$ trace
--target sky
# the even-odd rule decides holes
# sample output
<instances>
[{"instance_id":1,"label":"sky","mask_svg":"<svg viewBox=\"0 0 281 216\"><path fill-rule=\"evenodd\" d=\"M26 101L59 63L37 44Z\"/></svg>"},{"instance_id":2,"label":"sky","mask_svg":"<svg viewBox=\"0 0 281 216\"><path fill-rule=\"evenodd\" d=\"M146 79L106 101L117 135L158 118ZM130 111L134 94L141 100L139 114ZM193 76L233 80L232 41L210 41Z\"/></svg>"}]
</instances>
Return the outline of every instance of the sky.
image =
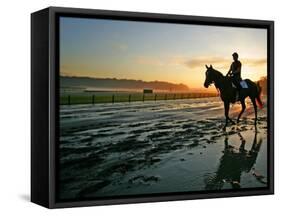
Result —
<instances>
[{"instance_id":1,"label":"sky","mask_svg":"<svg viewBox=\"0 0 281 216\"><path fill-rule=\"evenodd\" d=\"M226 74L232 61L232 52L238 52L240 60L242 64L242 78L249 78L253 80L258 80L261 76L266 76L267 70L267 33L266 29L262 29L198 25L176 24L144 22L81 18L60 17L60 74L66 76L127 79L131 79L149 81L165 81L175 83L182 83L192 88L202 88L205 77L205 64L210 65L224 74Z\"/></svg>"}]
</instances>

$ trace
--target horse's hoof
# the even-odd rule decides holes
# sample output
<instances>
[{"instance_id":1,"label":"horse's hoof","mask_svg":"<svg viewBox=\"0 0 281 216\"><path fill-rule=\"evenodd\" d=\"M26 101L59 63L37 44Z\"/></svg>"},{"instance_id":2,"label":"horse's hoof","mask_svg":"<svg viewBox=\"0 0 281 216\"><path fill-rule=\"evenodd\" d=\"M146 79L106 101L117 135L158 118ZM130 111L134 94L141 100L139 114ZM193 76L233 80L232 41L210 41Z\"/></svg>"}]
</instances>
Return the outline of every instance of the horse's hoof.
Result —
<instances>
[{"instance_id":1,"label":"horse's hoof","mask_svg":"<svg viewBox=\"0 0 281 216\"><path fill-rule=\"evenodd\" d=\"M229 122L233 125L237 124L231 119L229 119Z\"/></svg>"}]
</instances>

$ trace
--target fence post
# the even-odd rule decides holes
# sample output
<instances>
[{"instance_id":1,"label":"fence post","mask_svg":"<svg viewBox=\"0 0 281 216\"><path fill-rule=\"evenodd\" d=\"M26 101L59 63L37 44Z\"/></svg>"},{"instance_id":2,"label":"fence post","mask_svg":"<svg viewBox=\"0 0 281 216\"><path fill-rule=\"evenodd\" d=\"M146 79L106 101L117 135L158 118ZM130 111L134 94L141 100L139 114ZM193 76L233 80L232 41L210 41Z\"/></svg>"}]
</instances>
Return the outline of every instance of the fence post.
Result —
<instances>
[{"instance_id":1,"label":"fence post","mask_svg":"<svg viewBox=\"0 0 281 216\"><path fill-rule=\"evenodd\" d=\"M174 94L174 101L176 98L176 94Z\"/></svg>"},{"instance_id":2,"label":"fence post","mask_svg":"<svg viewBox=\"0 0 281 216\"><path fill-rule=\"evenodd\" d=\"M129 104L131 101L131 94L129 94Z\"/></svg>"},{"instance_id":3,"label":"fence post","mask_svg":"<svg viewBox=\"0 0 281 216\"><path fill-rule=\"evenodd\" d=\"M95 104L95 95L92 95L92 104Z\"/></svg>"},{"instance_id":4,"label":"fence post","mask_svg":"<svg viewBox=\"0 0 281 216\"><path fill-rule=\"evenodd\" d=\"M114 103L114 99L116 99L114 97L116 96L112 95L112 103Z\"/></svg>"},{"instance_id":5,"label":"fence post","mask_svg":"<svg viewBox=\"0 0 281 216\"><path fill-rule=\"evenodd\" d=\"M143 103L145 99L145 94L143 94Z\"/></svg>"},{"instance_id":6,"label":"fence post","mask_svg":"<svg viewBox=\"0 0 281 216\"><path fill-rule=\"evenodd\" d=\"M70 95L68 95L68 105L71 105L70 99Z\"/></svg>"},{"instance_id":7,"label":"fence post","mask_svg":"<svg viewBox=\"0 0 281 216\"><path fill-rule=\"evenodd\" d=\"M155 102L157 98L157 94L155 94Z\"/></svg>"},{"instance_id":8,"label":"fence post","mask_svg":"<svg viewBox=\"0 0 281 216\"><path fill-rule=\"evenodd\" d=\"M165 100L167 100L167 94L165 94Z\"/></svg>"}]
</instances>

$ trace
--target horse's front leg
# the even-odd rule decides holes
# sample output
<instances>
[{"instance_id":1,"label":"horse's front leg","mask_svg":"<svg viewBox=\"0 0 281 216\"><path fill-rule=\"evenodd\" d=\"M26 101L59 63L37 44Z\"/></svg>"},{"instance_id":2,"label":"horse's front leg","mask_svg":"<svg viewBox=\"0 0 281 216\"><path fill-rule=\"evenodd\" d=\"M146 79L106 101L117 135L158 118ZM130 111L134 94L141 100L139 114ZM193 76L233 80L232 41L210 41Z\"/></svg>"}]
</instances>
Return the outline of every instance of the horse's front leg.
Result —
<instances>
[{"instance_id":1,"label":"horse's front leg","mask_svg":"<svg viewBox=\"0 0 281 216\"><path fill-rule=\"evenodd\" d=\"M231 123L231 124L235 125L235 122L231 119L229 117L229 113L230 103L228 102L224 102L225 114L225 116L226 120L224 129L226 129L228 121L228 119Z\"/></svg>"},{"instance_id":2,"label":"horse's front leg","mask_svg":"<svg viewBox=\"0 0 281 216\"><path fill-rule=\"evenodd\" d=\"M242 109L238 116L237 121L237 125L239 122L240 118L245 110L246 106L245 104L245 100L244 99L240 101L242 106Z\"/></svg>"},{"instance_id":3,"label":"horse's front leg","mask_svg":"<svg viewBox=\"0 0 281 216\"><path fill-rule=\"evenodd\" d=\"M223 129L225 130L226 129L229 118L228 114L229 116L229 103L228 102L224 102L225 116L225 125Z\"/></svg>"}]
</instances>

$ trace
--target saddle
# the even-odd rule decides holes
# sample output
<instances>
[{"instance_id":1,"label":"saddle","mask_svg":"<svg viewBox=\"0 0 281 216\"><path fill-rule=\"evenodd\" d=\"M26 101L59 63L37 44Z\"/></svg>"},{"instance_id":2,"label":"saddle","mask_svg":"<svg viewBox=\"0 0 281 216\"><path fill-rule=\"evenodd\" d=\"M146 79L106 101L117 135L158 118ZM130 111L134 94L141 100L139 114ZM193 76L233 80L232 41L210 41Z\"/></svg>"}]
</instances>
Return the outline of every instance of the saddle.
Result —
<instances>
[{"instance_id":1,"label":"saddle","mask_svg":"<svg viewBox=\"0 0 281 216\"><path fill-rule=\"evenodd\" d=\"M236 86L232 81L231 84L232 82L232 86L235 90L236 88L236 91L234 99L232 102L233 103L237 102L238 100L239 102L239 91L238 91ZM246 81L244 80L242 80L239 82L241 89L247 89L248 87L248 85Z\"/></svg>"},{"instance_id":2,"label":"saddle","mask_svg":"<svg viewBox=\"0 0 281 216\"><path fill-rule=\"evenodd\" d=\"M241 88L246 89L248 88L248 85L246 81L245 80L241 80L240 83ZM232 86L233 88L237 88L233 82L232 81Z\"/></svg>"}]
</instances>

